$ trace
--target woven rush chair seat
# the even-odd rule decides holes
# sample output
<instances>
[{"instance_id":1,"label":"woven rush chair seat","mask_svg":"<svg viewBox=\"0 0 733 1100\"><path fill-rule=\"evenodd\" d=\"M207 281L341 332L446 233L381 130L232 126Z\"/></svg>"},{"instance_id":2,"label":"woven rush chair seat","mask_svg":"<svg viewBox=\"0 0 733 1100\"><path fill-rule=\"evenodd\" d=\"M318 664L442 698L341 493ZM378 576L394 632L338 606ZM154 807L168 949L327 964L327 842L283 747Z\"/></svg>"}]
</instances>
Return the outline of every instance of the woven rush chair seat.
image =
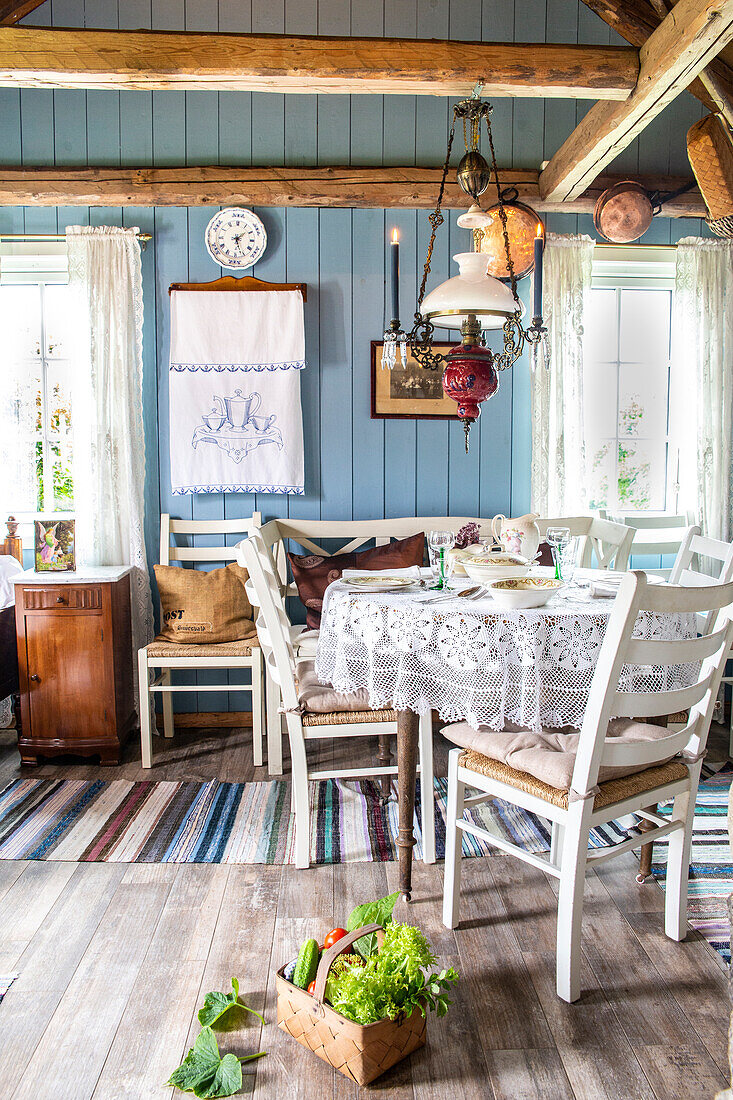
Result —
<instances>
[{"instance_id":1,"label":"woven rush chair seat","mask_svg":"<svg viewBox=\"0 0 733 1100\"><path fill-rule=\"evenodd\" d=\"M247 656L251 655L253 648L258 648L259 644L256 636L246 640L208 644L181 644L156 639L146 647L147 657L228 657Z\"/></svg>"},{"instance_id":2,"label":"woven rush chair seat","mask_svg":"<svg viewBox=\"0 0 733 1100\"><path fill-rule=\"evenodd\" d=\"M302 718L303 726L339 725L369 723L397 722L397 711L393 709L369 710L358 711L342 711L326 713L303 713Z\"/></svg>"},{"instance_id":3,"label":"woven rush chair seat","mask_svg":"<svg viewBox=\"0 0 733 1100\"><path fill-rule=\"evenodd\" d=\"M465 750L459 758L459 766L528 793L562 809L568 809L569 791L552 787L528 773L518 771L508 765L492 759L472 750ZM665 764L599 784L600 790L594 800L594 810L598 810L635 795L648 792L689 775L687 767L681 760L672 760Z\"/></svg>"}]
</instances>

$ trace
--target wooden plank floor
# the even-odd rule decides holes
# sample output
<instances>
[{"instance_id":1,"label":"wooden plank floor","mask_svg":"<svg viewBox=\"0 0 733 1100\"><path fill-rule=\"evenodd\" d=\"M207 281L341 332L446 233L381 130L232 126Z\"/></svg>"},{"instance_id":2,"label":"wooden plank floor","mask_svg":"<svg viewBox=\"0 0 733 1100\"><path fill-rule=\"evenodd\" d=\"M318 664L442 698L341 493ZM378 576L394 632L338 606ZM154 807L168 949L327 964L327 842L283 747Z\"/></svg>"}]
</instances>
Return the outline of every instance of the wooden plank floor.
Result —
<instances>
[{"instance_id":1,"label":"wooden plank floor","mask_svg":"<svg viewBox=\"0 0 733 1100\"><path fill-rule=\"evenodd\" d=\"M7 1100L113 1100L171 1096L163 1084L199 1031L195 1014L207 990L228 988L230 976L238 976L246 1002L266 1014L263 1032L255 1018L240 1031L221 1036L220 1048L242 1054L264 1048L268 1057L246 1069L244 1094L255 1100L355 1100L361 1092L277 1029L272 969L294 955L301 940L343 922L354 905L398 888L394 864L355 864L298 871L290 867L135 865L0 862L0 970L21 973L0 1007L0 1077ZM461 929L451 933L441 924L442 866L415 866L415 902L399 903L395 916L422 926L443 962L461 971L454 1005L445 1020L429 1019L429 1045L361 1094L381 1100L436 1100L450 1097L536 1100L702 1100L725 1086L727 1070L727 977L721 960L696 933L678 945L663 937L663 892L653 883L640 888L634 881L634 856L623 856L591 873L586 886L581 1002L569 1007L554 995L555 880L507 856L465 860ZM69 759L21 771L11 731L0 731L0 786L19 774L64 777L249 780L266 776L253 766L249 730L184 731L171 742L156 739L155 771L142 773L135 744L129 745L121 768L107 769ZM323 750L329 762L355 761L343 745ZM436 736L437 771L445 769L446 743Z\"/></svg>"}]
</instances>

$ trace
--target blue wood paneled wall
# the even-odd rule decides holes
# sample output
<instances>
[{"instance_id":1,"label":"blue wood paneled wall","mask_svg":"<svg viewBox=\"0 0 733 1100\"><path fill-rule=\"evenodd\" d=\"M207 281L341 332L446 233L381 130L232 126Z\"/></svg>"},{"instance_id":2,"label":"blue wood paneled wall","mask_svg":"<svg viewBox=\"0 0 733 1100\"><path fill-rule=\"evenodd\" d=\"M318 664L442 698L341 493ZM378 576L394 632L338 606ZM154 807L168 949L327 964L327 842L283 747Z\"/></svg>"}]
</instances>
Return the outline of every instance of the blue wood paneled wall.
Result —
<instances>
[{"instance_id":1,"label":"blue wood paneled wall","mask_svg":"<svg viewBox=\"0 0 733 1100\"><path fill-rule=\"evenodd\" d=\"M252 273L263 279L305 281L309 288L306 316L308 369L302 375L306 460L306 496L299 498L238 494L171 497L169 477L167 363L169 336L168 285L174 281L206 281L223 274L206 253L202 233L215 208L0 208L1 232L57 232L72 224L136 225L155 237L144 253L147 547L154 561L160 510L194 518L239 517L258 507L265 517L364 518L413 514L520 514L529 508L530 445L528 364L525 360L503 375L498 395L486 406L466 457L459 423L417 421L372 421L369 416L369 343L382 332L385 314L385 256L388 231L396 224L401 235L401 314L411 318L429 231L426 211L258 208L268 232L268 251ZM0 89L0 163L13 165L340 164L438 164L444 156L450 103L434 97L254 94L230 92L127 92ZM578 0L124 0L49 0L25 21L38 25L277 33L601 43L621 41ZM590 105L579 100L496 100L493 121L500 165L532 169L555 152ZM683 94L614 162L613 171L686 173L685 132L703 111L697 100ZM468 247L468 233L458 230L451 214L439 234L432 267L436 283L456 271L449 258ZM703 230L699 222L656 218L644 241L666 244ZM562 215L548 218L551 231L593 233L591 218ZM227 706L225 698L207 696L205 707Z\"/></svg>"}]
</instances>

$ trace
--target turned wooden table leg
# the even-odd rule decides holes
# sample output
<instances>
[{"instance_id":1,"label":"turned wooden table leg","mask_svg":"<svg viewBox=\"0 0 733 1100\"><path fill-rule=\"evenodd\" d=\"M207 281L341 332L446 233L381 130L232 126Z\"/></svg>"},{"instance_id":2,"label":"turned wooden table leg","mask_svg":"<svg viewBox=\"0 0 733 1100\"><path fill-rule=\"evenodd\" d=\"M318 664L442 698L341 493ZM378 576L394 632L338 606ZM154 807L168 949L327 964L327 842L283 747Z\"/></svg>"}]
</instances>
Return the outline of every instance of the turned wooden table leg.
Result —
<instances>
[{"instance_id":1,"label":"turned wooden table leg","mask_svg":"<svg viewBox=\"0 0 733 1100\"><path fill-rule=\"evenodd\" d=\"M378 758L380 766L389 766L392 762L391 734L379 735L378 742ZM391 790L391 776L384 774L381 778L381 787L383 799L389 798Z\"/></svg>"},{"instance_id":2,"label":"turned wooden table leg","mask_svg":"<svg viewBox=\"0 0 733 1100\"><path fill-rule=\"evenodd\" d=\"M640 860L639 871L637 875L637 882L641 884L650 876L652 863L653 849L653 843L649 843L641 846L640 851ZM657 827L654 823L642 818L639 824L639 830L643 833ZM650 807L645 807L645 812L657 812L657 804Z\"/></svg>"},{"instance_id":3,"label":"turned wooden table leg","mask_svg":"<svg viewBox=\"0 0 733 1100\"><path fill-rule=\"evenodd\" d=\"M398 796L399 814L399 830L397 842L399 861L399 885L401 893L408 902L411 898L411 878L414 838L413 830L418 742L418 732L419 720L418 715L408 710L402 710L398 712L397 737Z\"/></svg>"}]
</instances>

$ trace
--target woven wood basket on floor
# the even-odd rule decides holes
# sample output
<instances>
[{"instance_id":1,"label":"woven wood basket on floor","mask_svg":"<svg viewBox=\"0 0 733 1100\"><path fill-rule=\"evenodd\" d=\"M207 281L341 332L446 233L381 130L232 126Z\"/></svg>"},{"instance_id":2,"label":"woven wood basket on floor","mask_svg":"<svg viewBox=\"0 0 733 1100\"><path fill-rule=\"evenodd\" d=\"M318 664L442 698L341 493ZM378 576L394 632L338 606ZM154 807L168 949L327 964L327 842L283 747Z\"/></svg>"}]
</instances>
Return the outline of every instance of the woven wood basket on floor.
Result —
<instances>
[{"instance_id":1,"label":"woven wood basket on floor","mask_svg":"<svg viewBox=\"0 0 733 1100\"><path fill-rule=\"evenodd\" d=\"M426 1043L426 1019L418 1009L410 1017L400 1021L386 1019L367 1025L360 1025L341 1016L324 1002L326 981L332 964L342 951L364 935L376 933L381 942L384 932L378 924L365 926L350 933L322 954L317 973L315 990L313 996L284 979L282 966L276 973L278 1026L342 1074L360 1085L369 1084L394 1065Z\"/></svg>"},{"instance_id":2,"label":"woven wood basket on floor","mask_svg":"<svg viewBox=\"0 0 733 1100\"><path fill-rule=\"evenodd\" d=\"M709 212L708 226L719 236L731 236L733 228L733 150L727 131L726 124L719 115L709 114L691 127L687 134L687 147L690 163Z\"/></svg>"}]
</instances>

